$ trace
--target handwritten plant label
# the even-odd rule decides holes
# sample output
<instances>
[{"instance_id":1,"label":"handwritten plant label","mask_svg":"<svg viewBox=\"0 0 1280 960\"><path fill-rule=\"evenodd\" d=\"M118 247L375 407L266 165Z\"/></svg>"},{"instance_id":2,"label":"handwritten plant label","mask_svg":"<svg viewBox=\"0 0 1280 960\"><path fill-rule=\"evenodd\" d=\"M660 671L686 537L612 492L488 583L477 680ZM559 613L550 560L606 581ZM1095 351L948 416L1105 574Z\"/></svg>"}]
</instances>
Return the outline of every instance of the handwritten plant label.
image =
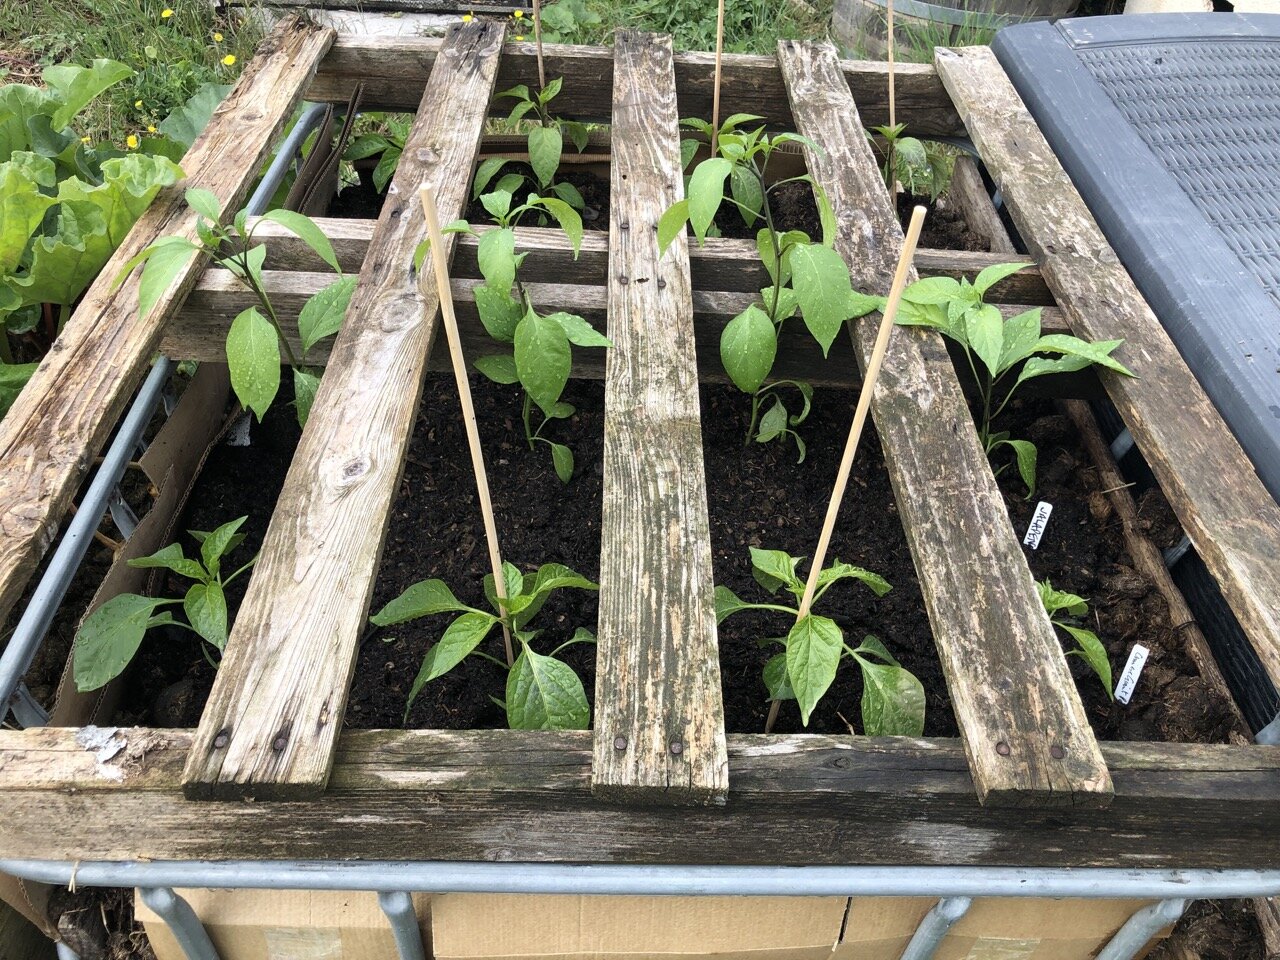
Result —
<instances>
[{"instance_id":1,"label":"handwritten plant label","mask_svg":"<svg viewBox=\"0 0 1280 960\"><path fill-rule=\"evenodd\" d=\"M1135 644L1131 651L1125 666L1116 685L1114 696L1119 703L1128 705L1149 655L1149 649L1141 644Z\"/></svg>"},{"instance_id":2,"label":"handwritten plant label","mask_svg":"<svg viewBox=\"0 0 1280 960\"><path fill-rule=\"evenodd\" d=\"M1041 500L1036 507L1022 543L1034 550L1038 547L1052 510L1052 504Z\"/></svg>"}]
</instances>

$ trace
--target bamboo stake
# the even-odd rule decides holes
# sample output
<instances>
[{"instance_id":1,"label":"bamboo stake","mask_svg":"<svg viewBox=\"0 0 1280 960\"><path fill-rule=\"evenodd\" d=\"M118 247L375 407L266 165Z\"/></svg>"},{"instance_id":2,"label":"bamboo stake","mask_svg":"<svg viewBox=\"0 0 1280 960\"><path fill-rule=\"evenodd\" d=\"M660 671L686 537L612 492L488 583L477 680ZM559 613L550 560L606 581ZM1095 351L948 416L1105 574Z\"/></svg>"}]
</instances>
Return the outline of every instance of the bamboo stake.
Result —
<instances>
[{"instance_id":1,"label":"bamboo stake","mask_svg":"<svg viewBox=\"0 0 1280 960\"><path fill-rule=\"evenodd\" d=\"M541 0L533 0L533 15L537 62L540 90L545 90L546 82L541 33Z\"/></svg>"},{"instance_id":2,"label":"bamboo stake","mask_svg":"<svg viewBox=\"0 0 1280 960\"><path fill-rule=\"evenodd\" d=\"M423 185L419 189L430 245L432 262L439 295L439 304L460 399L473 469L475 475L496 592L500 595L506 591L494 514L464 358L453 304L446 260L443 255L444 241L439 222L433 186ZM500 605L507 666L514 665L514 651L505 608Z\"/></svg>"},{"instance_id":3,"label":"bamboo stake","mask_svg":"<svg viewBox=\"0 0 1280 960\"><path fill-rule=\"evenodd\" d=\"M894 8L892 0L887 0L887 49L889 126L891 131L896 125L895 64ZM889 141L887 161L889 173L888 181L891 200L896 212L897 194L897 181L894 160L896 136Z\"/></svg>"},{"instance_id":4,"label":"bamboo stake","mask_svg":"<svg viewBox=\"0 0 1280 960\"><path fill-rule=\"evenodd\" d=\"M798 610L797 623L809 613L834 528L840 505L845 492L860 439L869 411L871 400L887 348L902 295L913 260L926 211L923 206L916 206L913 211L872 352L864 375L862 388L815 553L812 559L805 590ZM776 721L781 701L775 700L771 705L765 728L766 733L771 732Z\"/></svg>"},{"instance_id":5,"label":"bamboo stake","mask_svg":"<svg viewBox=\"0 0 1280 960\"><path fill-rule=\"evenodd\" d=\"M718 136L720 104L721 68L722 64L724 21L725 13L725 0L718 0L714 75L713 90L713 108L712 112L710 150L712 158L716 156L718 141Z\"/></svg>"}]
</instances>

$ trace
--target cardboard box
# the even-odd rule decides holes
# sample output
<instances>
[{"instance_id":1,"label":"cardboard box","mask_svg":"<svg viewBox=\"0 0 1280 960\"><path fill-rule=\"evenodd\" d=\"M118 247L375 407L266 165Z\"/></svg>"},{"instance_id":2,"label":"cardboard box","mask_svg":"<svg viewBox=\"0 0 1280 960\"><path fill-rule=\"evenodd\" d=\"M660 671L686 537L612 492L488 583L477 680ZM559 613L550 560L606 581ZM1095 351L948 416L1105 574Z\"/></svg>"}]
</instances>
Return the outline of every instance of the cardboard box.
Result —
<instances>
[{"instance_id":1,"label":"cardboard box","mask_svg":"<svg viewBox=\"0 0 1280 960\"><path fill-rule=\"evenodd\" d=\"M398 956L390 926L373 893L359 892L189 889L177 891L191 906L205 926L221 960L391 960ZM158 960L186 960L167 925L135 895L136 918L142 922ZM430 957L430 896L423 894L413 897L424 942Z\"/></svg>"},{"instance_id":2,"label":"cardboard box","mask_svg":"<svg viewBox=\"0 0 1280 960\"><path fill-rule=\"evenodd\" d=\"M936 898L674 898L652 897L444 895L432 903L432 930L435 960L669 960L676 958L741 958L745 960L897 960ZM975 902L968 915L954 926L936 954L937 960L1091 960L1143 901L1030 900L993 899Z\"/></svg>"}]
</instances>

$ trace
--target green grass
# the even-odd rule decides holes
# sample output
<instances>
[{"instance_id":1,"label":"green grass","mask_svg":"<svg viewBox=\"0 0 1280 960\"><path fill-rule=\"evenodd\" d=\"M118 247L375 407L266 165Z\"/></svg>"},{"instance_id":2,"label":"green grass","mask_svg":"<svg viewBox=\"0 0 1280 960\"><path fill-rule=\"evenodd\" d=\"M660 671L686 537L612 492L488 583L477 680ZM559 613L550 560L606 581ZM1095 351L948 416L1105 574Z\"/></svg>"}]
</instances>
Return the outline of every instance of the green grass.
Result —
<instances>
[{"instance_id":1,"label":"green grass","mask_svg":"<svg viewBox=\"0 0 1280 960\"><path fill-rule=\"evenodd\" d=\"M12 73L0 81L26 79L43 66L61 62L85 64L100 56L120 61L135 69L135 75L108 90L84 112L76 124L82 134L122 145L129 134L143 134L208 82L233 82L263 36L251 19L246 23L217 16L208 0L35 0L0 0L0 68ZM232 66L222 64L227 55L236 57ZM161 16L168 7L173 11L170 17Z\"/></svg>"}]
</instances>

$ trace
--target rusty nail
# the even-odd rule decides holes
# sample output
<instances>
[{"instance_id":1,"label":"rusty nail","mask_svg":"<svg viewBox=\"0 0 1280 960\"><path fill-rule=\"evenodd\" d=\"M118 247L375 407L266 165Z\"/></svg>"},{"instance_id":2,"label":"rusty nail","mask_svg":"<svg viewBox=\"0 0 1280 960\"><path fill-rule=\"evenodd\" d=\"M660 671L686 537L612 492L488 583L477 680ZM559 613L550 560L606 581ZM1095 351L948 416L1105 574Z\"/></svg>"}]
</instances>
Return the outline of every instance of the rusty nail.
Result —
<instances>
[{"instance_id":1,"label":"rusty nail","mask_svg":"<svg viewBox=\"0 0 1280 960\"><path fill-rule=\"evenodd\" d=\"M1064 748L1060 745L1055 744L1051 746L1050 751L1051 756L1055 759L1063 759L1066 752Z\"/></svg>"},{"instance_id":2,"label":"rusty nail","mask_svg":"<svg viewBox=\"0 0 1280 960\"><path fill-rule=\"evenodd\" d=\"M682 754L683 750L683 744L681 740L677 739L671 742L669 749L672 754L678 756Z\"/></svg>"},{"instance_id":3,"label":"rusty nail","mask_svg":"<svg viewBox=\"0 0 1280 960\"><path fill-rule=\"evenodd\" d=\"M614 745L615 750L622 751L626 749L628 744L628 741L626 737L620 735L616 737L615 736Z\"/></svg>"},{"instance_id":4,"label":"rusty nail","mask_svg":"<svg viewBox=\"0 0 1280 960\"><path fill-rule=\"evenodd\" d=\"M1010 746L1004 741L998 741L995 747L997 753L1002 756L1009 756L1011 752Z\"/></svg>"},{"instance_id":5,"label":"rusty nail","mask_svg":"<svg viewBox=\"0 0 1280 960\"><path fill-rule=\"evenodd\" d=\"M229 741L229 735L225 730L217 734L213 742L213 746L217 749L222 749L226 747Z\"/></svg>"}]
</instances>

